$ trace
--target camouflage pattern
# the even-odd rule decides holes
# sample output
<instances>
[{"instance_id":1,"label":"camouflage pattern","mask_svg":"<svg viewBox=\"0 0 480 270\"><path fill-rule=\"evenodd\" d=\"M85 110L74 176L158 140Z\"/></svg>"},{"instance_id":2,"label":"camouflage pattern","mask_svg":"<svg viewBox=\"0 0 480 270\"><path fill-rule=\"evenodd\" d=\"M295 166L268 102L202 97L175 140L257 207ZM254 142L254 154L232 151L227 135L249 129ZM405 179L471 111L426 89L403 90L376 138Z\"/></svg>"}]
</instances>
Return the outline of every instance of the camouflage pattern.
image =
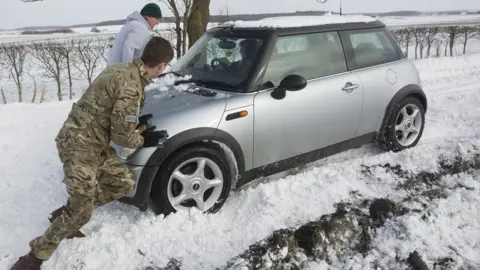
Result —
<instances>
[{"instance_id":1,"label":"camouflage pattern","mask_svg":"<svg viewBox=\"0 0 480 270\"><path fill-rule=\"evenodd\" d=\"M99 153L109 146L110 141L127 148L137 148L143 145L143 137L139 134L144 130L135 130L138 123L138 116L144 104L145 95L144 90L145 86L151 82L140 59L136 59L132 63L111 65L95 79L78 102L72 105L72 110L56 138L56 142L60 148L66 151L80 150L91 151Z\"/></svg>"},{"instance_id":2,"label":"camouflage pattern","mask_svg":"<svg viewBox=\"0 0 480 270\"><path fill-rule=\"evenodd\" d=\"M134 184L133 176L126 166L119 160L113 148L108 148L105 155L95 156L86 152L85 153L77 152L70 155L61 155L65 174L64 182L67 188L68 198L65 211L55 219L43 235L30 241L30 246L36 257L41 259L46 260L54 253L61 241L71 234L77 231L90 220L93 209L97 207L118 199L134 190ZM103 161L100 165L94 163L98 160Z\"/></svg>"},{"instance_id":3,"label":"camouflage pattern","mask_svg":"<svg viewBox=\"0 0 480 270\"><path fill-rule=\"evenodd\" d=\"M143 145L143 138L140 133L147 127L143 126L137 129L138 117L144 102L144 87L152 81L147 75L141 60L137 59L133 63L111 65L99 75L77 103L73 105L72 109L56 138L58 153L63 165L65 176L64 181L69 196L66 205L66 210L54 220L44 234L30 241L30 247L37 258L47 260L54 252L62 240L78 230L90 220L94 208L120 198L134 190L134 176L117 156L115 150L109 146L111 140L117 144L129 148L137 148Z\"/></svg>"}]
</instances>

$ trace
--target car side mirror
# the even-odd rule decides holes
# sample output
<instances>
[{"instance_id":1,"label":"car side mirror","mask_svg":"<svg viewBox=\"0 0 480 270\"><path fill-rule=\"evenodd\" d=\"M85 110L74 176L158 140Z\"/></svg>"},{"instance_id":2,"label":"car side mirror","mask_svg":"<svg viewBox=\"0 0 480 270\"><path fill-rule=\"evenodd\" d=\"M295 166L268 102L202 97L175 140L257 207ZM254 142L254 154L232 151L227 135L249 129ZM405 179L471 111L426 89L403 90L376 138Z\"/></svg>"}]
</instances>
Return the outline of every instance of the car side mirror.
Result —
<instances>
[{"instance_id":1,"label":"car side mirror","mask_svg":"<svg viewBox=\"0 0 480 270\"><path fill-rule=\"evenodd\" d=\"M297 91L301 90L305 88L307 84L307 80L303 77L299 75L289 75L282 80L277 88L273 91L272 90L271 96L275 99L281 99L285 98L286 94L286 91Z\"/></svg>"}]
</instances>

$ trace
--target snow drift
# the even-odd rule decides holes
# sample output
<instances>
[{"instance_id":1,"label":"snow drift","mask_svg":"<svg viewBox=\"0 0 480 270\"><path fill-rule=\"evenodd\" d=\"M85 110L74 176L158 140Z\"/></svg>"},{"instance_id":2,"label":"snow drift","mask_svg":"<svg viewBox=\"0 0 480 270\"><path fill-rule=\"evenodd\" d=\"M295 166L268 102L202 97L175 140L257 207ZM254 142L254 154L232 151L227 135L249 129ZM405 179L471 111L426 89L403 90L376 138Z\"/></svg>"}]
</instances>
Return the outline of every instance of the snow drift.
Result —
<instances>
[{"instance_id":1,"label":"snow drift","mask_svg":"<svg viewBox=\"0 0 480 270\"><path fill-rule=\"evenodd\" d=\"M256 243L270 236L276 230L297 227L335 212L339 203L355 205L360 200L373 200L377 198L385 198L399 203L410 195L411 191L398 185L406 182L391 172L379 166L388 163L393 167L400 165L402 170L414 174L439 171L441 160L451 161L460 156L467 159L480 151L480 54L464 57L419 60L415 62L420 73L429 102L424 135L417 147L400 153L386 153L371 145L336 155L302 168L296 173L277 180L257 184L232 193L224 207L216 215L204 215L198 211L179 213L166 217L154 215L151 211L140 212L134 207L115 202L95 210L91 222L83 228L88 237L64 241L51 259L43 265L43 269L158 269L164 267L174 259L181 264L181 269L213 269L222 267ZM28 241L44 232L48 225L47 215L66 201L66 193L61 181L63 173L56 151L54 138L70 109L72 101L43 104L0 104L0 269L8 269L15 260L29 250ZM312 269L375 269L376 265L396 265L397 258L407 260L410 253L418 249L424 261L431 265L446 256L454 261L453 269L463 262L480 267L480 223L479 179L478 172L444 177L442 186L451 187L443 197L430 200L426 194L418 194L420 199L404 206L414 209L424 203L430 214L427 219L414 213L390 219L376 232L371 242L373 246L364 258L359 252L338 259L310 261L305 267ZM452 188L460 184L467 188ZM365 173L365 168L369 168L371 173Z\"/></svg>"}]
</instances>

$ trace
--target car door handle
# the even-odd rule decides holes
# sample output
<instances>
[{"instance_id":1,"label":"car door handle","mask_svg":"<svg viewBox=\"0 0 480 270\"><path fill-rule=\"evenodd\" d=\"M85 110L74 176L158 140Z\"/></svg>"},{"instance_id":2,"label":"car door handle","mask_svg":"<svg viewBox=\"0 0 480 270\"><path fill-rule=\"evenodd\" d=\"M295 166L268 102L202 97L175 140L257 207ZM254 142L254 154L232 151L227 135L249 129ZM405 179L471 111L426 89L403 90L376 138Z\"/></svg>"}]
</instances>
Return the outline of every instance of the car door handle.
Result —
<instances>
[{"instance_id":1,"label":"car door handle","mask_svg":"<svg viewBox=\"0 0 480 270\"><path fill-rule=\"evenodd\" d=\"M355 89L359 87L359 85L357 84L353 84L349 82L342 88L342 90L348 92L346 93L350 93Z\"/></svg>"}]
</instances>

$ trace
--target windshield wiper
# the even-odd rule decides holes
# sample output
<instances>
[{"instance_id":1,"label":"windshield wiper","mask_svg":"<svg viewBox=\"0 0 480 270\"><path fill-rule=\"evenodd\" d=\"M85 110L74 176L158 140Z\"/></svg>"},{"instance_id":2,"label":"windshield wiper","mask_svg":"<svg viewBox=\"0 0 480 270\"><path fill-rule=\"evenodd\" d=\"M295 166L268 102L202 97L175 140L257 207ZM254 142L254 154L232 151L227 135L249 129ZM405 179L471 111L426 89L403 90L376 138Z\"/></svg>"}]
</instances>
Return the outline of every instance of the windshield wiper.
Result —
<instances>
[{"instance_id":1,"label":"windshield wiper","mask_svg":"<svg viewBox=\"0 0 480 270\"><path fill-rule=\"evenodd\" d=\"M236 88L236 86L231 84L219 81L208 80L200 79L191 79L189 80L180 80L175 82L174 85L176 86L181 84L192 83L206 85L214 85L222 87L232 88Z\"/></svg>"},{"instance_id":2,"label":"windshield wiper","mask_svg":"<svg viewBox=\"0 0 480 270\"><path fill-rule=\"evenodd\" d=\"M179 77L183 77L183 75L179 73L174 71L170 71L170 72L163 73L158 76L157 78L161 78L169 74L174 74L174 75Z\"/></svg>"}]
</instances>

